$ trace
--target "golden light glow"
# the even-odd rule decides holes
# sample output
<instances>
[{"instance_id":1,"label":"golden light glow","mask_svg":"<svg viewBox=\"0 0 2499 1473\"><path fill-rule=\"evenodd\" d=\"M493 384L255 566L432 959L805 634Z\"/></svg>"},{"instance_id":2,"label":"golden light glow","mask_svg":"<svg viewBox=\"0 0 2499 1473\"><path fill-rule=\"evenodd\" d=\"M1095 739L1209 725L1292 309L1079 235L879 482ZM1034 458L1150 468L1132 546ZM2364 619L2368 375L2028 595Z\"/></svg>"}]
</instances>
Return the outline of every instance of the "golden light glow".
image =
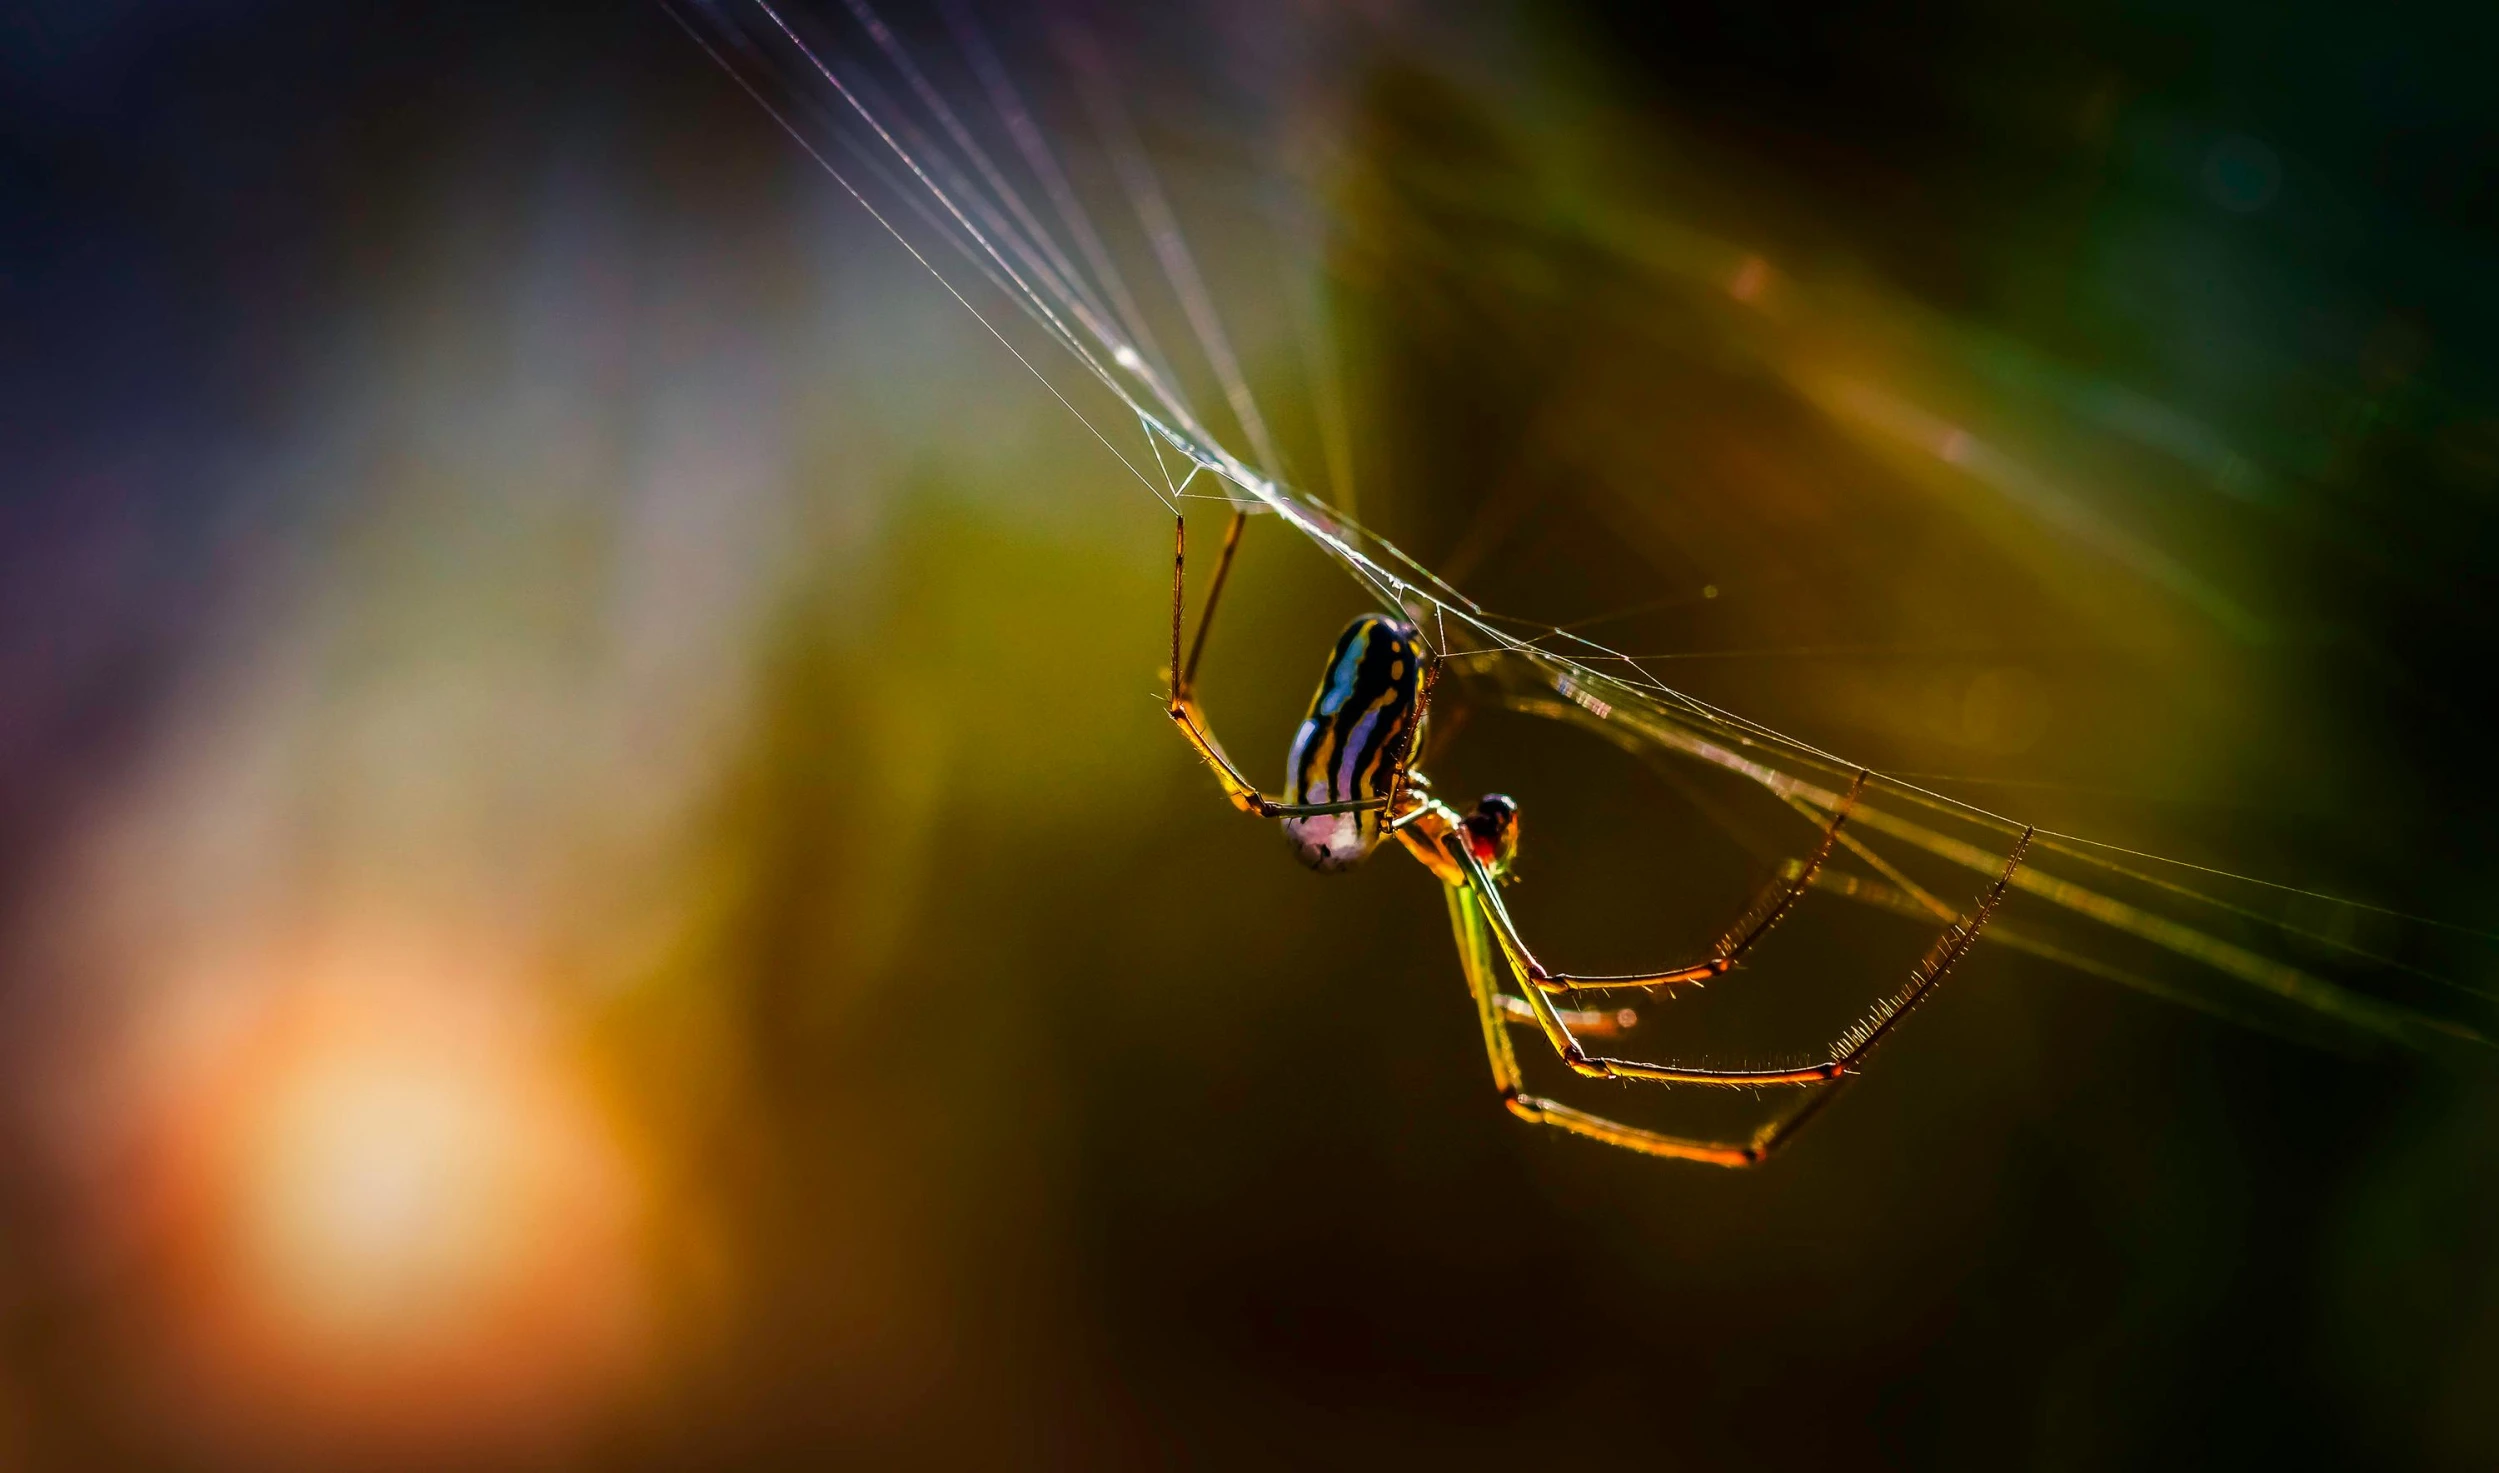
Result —
<instances>
[{"instance_id":1,"label":"golden light glow","mask_svg":"<svg viewBox=\"0 0 2499 1473\"><path fill-rule=\"evenodd\" d=\"M527 1157L542 1151L528 1101L507 1069L463 1070L449 1050L374 1038L329 1039L261 1086L233 1184L241 1264L271 1299L297 1315L308 1330L341 1337L397 1339L456 1324L512 1284L531 1256L525 1221L545 1208L531 1199L540 1182Z\"/></svg>"},{"instance_id":2,"label":"golden light glow","mask_svg":"<svg viewBox=\"0 0 2499 1473\"><path fill-rule=\"evenodd\" d=\"M268 998L243 1025L226 1031L213 1063L163 1100L177 1282L170 1285L182 1374L212 1421L309 1433L470 1445L540 1437L590 1411L640 1357L639 1196L627 1155L583 1077L524 990L442 968L411 967L403 953L380 982L381 956L350 981L313 983Z\"/></svg>"}]
</instances>

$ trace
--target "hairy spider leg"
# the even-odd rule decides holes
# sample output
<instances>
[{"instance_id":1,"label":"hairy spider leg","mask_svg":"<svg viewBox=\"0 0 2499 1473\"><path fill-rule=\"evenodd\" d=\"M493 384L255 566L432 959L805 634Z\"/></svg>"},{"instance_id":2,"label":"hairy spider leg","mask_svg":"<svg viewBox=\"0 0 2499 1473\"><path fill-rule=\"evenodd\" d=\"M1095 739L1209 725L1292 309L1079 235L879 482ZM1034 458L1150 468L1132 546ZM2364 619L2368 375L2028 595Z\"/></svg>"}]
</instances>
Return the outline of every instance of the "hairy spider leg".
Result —
<instances>
[{"instance_id":1,"label":"hairy spider leg","mask_svg":"<svg viewBox=\"0 0 2499 1473\"><path fill-rule=\"evenodd\" d=\"M1617 976L1587 976L1547 971L1518 938L1505 913L1499 915L1533 986L1548 992L1612 989L1703 983L1726 974L1795 907L1837 845L1870 777L1862 767L1836 807L1813 854L1791 873L1774 876L1720 936L1706 960L1657 971Z\"/></svg>"},{"instance_id":2,"label":"hairy spider leg","mask_svg":"<svg viewBox=\"0 0 2499 1473\"><path fill-rule=\"evenodd\" d=\"M1639 1014L1631 1008L1598 1010L1557 1009L1559 1015L1577 1036L1613 1036L1636 1026ZM1541 1024L1531 1005L1522 998L1502 993L1497 1000L1506 1019L1512 1026L1540 1030Z\"/></svg>"},{"instance_id":3,"label":"hairy spider leg","mask_svg":"<svg viewBox=\"0 0 2499 1473\"><path fill-rule=\"evenodd\" d=\"M1172 595L1171 644L1167 713L1213 772L1228 798L1238 810L1263 818L1292 818L1381 810L1389 807L1392 797L1313 804L1286 803L1263 794L1224 752L1193 692L1195 672L1248 515L1236 510L1228 528L1195 637L1184 661L1182 651L1185 616L1185 518L1175 518L1175 557Z\"/></svg>"},{"instance_id":4,"label":"hairy spider leg","mask_svg":"<svg viewBox=\"0 0 2499 1473\"><path fill-rule=\"evenodd\" d=\"M1476 1008L1494 1083L1506 1108L1518 1118L1648 1155L1734 1167L1753 1165L1761 1156L1752 1145L1695 1140L1626 1125L1526 1092L1522 1073L1508 1037L1509 1003L1522 1001L1500 993L1493 958L1496 949L1474 889L1461 883L1444 886L1460 958Z\"/></svg>"},{"instance_id":5,"label":"hairy spider leg","mask_svg":"<svg viewBox=\"0 0 2499 1473\"><path fill-rule=\"evenodd\" d=\"M1583 1076L1743 1088L1771 1085L1821 1085L1840 1078L1860 1063L1906 1014L1920 1004L1973 944L2007 891L2026 853L2034 831L2026 827L2008 856L2004 869L1971 910L1951 924L1930 948L1901 991L1884 1000L1832 1045L1830 1062L1796 1069L1766 1070L1715 1069L1612 1058L1587 1054L1529 972L1513 927L1499 899L1493 879L1460 836L1451 835L1440 840L1444 855L1455 864L1551 1045L1573 1071Z\"/></svg>"},{"instance_id":6,"label":"hairy spider leg","mask_svg":"<svg viewBox=\"0 0 2499 1473\"><path fill-rule=\"evenodd\" d=\"M1435 649L1424 660L1419 691L1412 719L1403 739L1405 746L1396 753L1388 800L1388 811L1391 815L1416 811L1416 806L1410 803L1427 737L1428 719L1441 668L1440 654Z\"/></svg>"}]
</instances>

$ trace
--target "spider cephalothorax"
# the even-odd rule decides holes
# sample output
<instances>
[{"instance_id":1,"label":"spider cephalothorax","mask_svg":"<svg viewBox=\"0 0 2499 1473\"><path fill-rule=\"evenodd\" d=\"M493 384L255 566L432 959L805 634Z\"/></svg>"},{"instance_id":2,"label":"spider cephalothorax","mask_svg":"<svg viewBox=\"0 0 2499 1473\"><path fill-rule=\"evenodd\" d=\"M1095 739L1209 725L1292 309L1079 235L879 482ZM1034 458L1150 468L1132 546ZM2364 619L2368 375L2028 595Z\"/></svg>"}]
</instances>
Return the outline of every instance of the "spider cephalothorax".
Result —
<instances>
[{"instance_id":1,"label":"spider cephalothorax","mask_svg":"<svg viewBox=\"0 0 2499 1473\"><path fill-rule=\"evenodd\" d=\"M1519 808L1506 794L1486 794L1460 824L1467 844L1479 863L1495 878L1506 878L1517 853Z\"/></svg>"}]
</instances>

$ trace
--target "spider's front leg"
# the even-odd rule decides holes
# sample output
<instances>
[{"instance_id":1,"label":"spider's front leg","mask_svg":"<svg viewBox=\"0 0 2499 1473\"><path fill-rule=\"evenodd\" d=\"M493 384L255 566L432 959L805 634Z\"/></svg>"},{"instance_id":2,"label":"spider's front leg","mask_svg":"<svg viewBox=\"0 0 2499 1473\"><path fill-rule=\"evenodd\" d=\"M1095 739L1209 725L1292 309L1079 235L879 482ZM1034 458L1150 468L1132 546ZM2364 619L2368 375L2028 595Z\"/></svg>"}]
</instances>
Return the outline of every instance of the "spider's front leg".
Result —
<instances>
[{"instance_id":1,"label":"spider's front leg","mask_svg":"<svg viewBox=\"0 0 2499 1473\"><path fill-rule=\"evenodd\" d=\"M1913 972L1909 984L1843 1037L1830 1066L1794 1074L1688 1070L1588 1058L1541 990L1527 983L1495 923L1489 878L1480 867L1459 861L1460 844L1450 846L1450 857L1468 877L1446 888L1461 964L1477 1007L1490 1066L1504 1105L1520 1119L1642 1154L1737 1168L1758 1165L1783 1146L1835 1099L1854 1069L1910 1010L1919 1004L1976 940L2025 855L2031 832L2025 829L1998 878L1972 912L1946 931ZM1607 1077L1717 1084L1809 1083L1822 1085L1800 1107L1771 1120L1741 1140L1707 1140L1676 1136L1616 1121L1528 1092L1504 1025L1520 1000L1500 993L1496 957L1521 981L1525 1005L1576 1072Z\"/></svg>"},{"instance_id":2,"label":"spider's front leg","mask_svg":"<svg viewBox=\"0 0 2499 1473\"><path fill-rule=\"evenodd\" d=\"M1500 993L1495 960L1499 953L1474 888L1459 882L1445 887L1460 958L1476 1008L1494 1083L1506 1108L1520 1119L1647 1155L1739 1168L1758 1163L1787 1131L1779 1121L1743 1141L1714 1141L1675 1136L1625 1124L1526 1092L1524 1078L1507 1034L1510 1006L1519 1000Z\"/></svg>"},{"instance_id":3,"label":"spider's front leg","mask_svg":"<svg viewBox=\"0 0 2499 1473\"><path fill-rule=\"evenodd\" d=\"M1813 854L1784 874L1772 878L1720 936L1706 959L1640 974L1590 976L1547 971L1529 952L1504 911L1493 917L1536 988L1553 993L1704 983L1733 971L1753 946L1769 934L1801 899L1842 838L1843 829L1853 815L1869 779L1868 771L1861 768L1835 806Z\"/></svg>"},{"instance_id":4,"label":"spider's front leg","mask_svg":"<svg viewBox=\"0 0 2499 1473\"><path fill-rule=\"evenodd\" d=\"M2012 847L2001 872L1972 909L1947 928L1914 970L1906 986L1886 999L1834 1043L1829 1062L1794 1069L1734 1070L1594 1056L1584 1049L1537 980L1498 895L1493 876L1462 837L1453 834L1442 841L1443 854L1462 875L1473 910L1517 980L1549 1043L1573 1071L1587 1077L1734 1087L1829 1084L1854 1070L1907 1014L1921 1003L1971 948L2006 893L2026 855L2033 830L2025 829Z\"/></svg>"}]
</instances>

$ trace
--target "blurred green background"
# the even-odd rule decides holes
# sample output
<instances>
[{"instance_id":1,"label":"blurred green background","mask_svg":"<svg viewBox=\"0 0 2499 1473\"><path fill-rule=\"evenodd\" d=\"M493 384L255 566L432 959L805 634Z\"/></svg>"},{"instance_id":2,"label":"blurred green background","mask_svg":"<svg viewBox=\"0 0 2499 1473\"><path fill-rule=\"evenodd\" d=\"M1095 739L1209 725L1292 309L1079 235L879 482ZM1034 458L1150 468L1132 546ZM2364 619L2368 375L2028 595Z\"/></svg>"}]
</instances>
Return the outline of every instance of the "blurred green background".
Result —
<instances>
[{"instance_id":1,"label":"blurred green background","mask_svg":"<svg viewBox=\"0 0 2499 1473\"><path fill-rule=\"evenodd\" d=\"M1389 1465L2487 1467L2499 1454L2499 1097L2486 1070L2315 1051L1983 947L1788 1157L1743 1175L1639 1160L1515 1124L1493 1099L1435 885L1400 857L1321 879L1228 809L1158 710L1169 525L1094 441L653 7L13 4L0 8L6 68L0 526L0 1078L0 1463L37 1468ZM1601 635L1696 695L1972 801L2068 830L2484 927L2493 923L2483 731L2499 426L2489 11L1685 8L1482 5L1092 11L1295 467L1492 608ZM1686 790L1581 736L1474 709L1437 775L1526 805L1521 917L1571 963L1601 971L1705 940L1760 874ZM1206 681L1232 751L1268 775L1356 588L1267 520L1252 526ZM1696 1050L1809 1047L1828 1031L1787 1002L1887 988L1923 941L1847 915L1783 930L1777 957L1643 1027ZM1000 13L1002 45L1052 117L1052 60L1029 16ZM2451 937L2441 970L2487 988L2487 951Z\"/></svg>"}]
</instances>

